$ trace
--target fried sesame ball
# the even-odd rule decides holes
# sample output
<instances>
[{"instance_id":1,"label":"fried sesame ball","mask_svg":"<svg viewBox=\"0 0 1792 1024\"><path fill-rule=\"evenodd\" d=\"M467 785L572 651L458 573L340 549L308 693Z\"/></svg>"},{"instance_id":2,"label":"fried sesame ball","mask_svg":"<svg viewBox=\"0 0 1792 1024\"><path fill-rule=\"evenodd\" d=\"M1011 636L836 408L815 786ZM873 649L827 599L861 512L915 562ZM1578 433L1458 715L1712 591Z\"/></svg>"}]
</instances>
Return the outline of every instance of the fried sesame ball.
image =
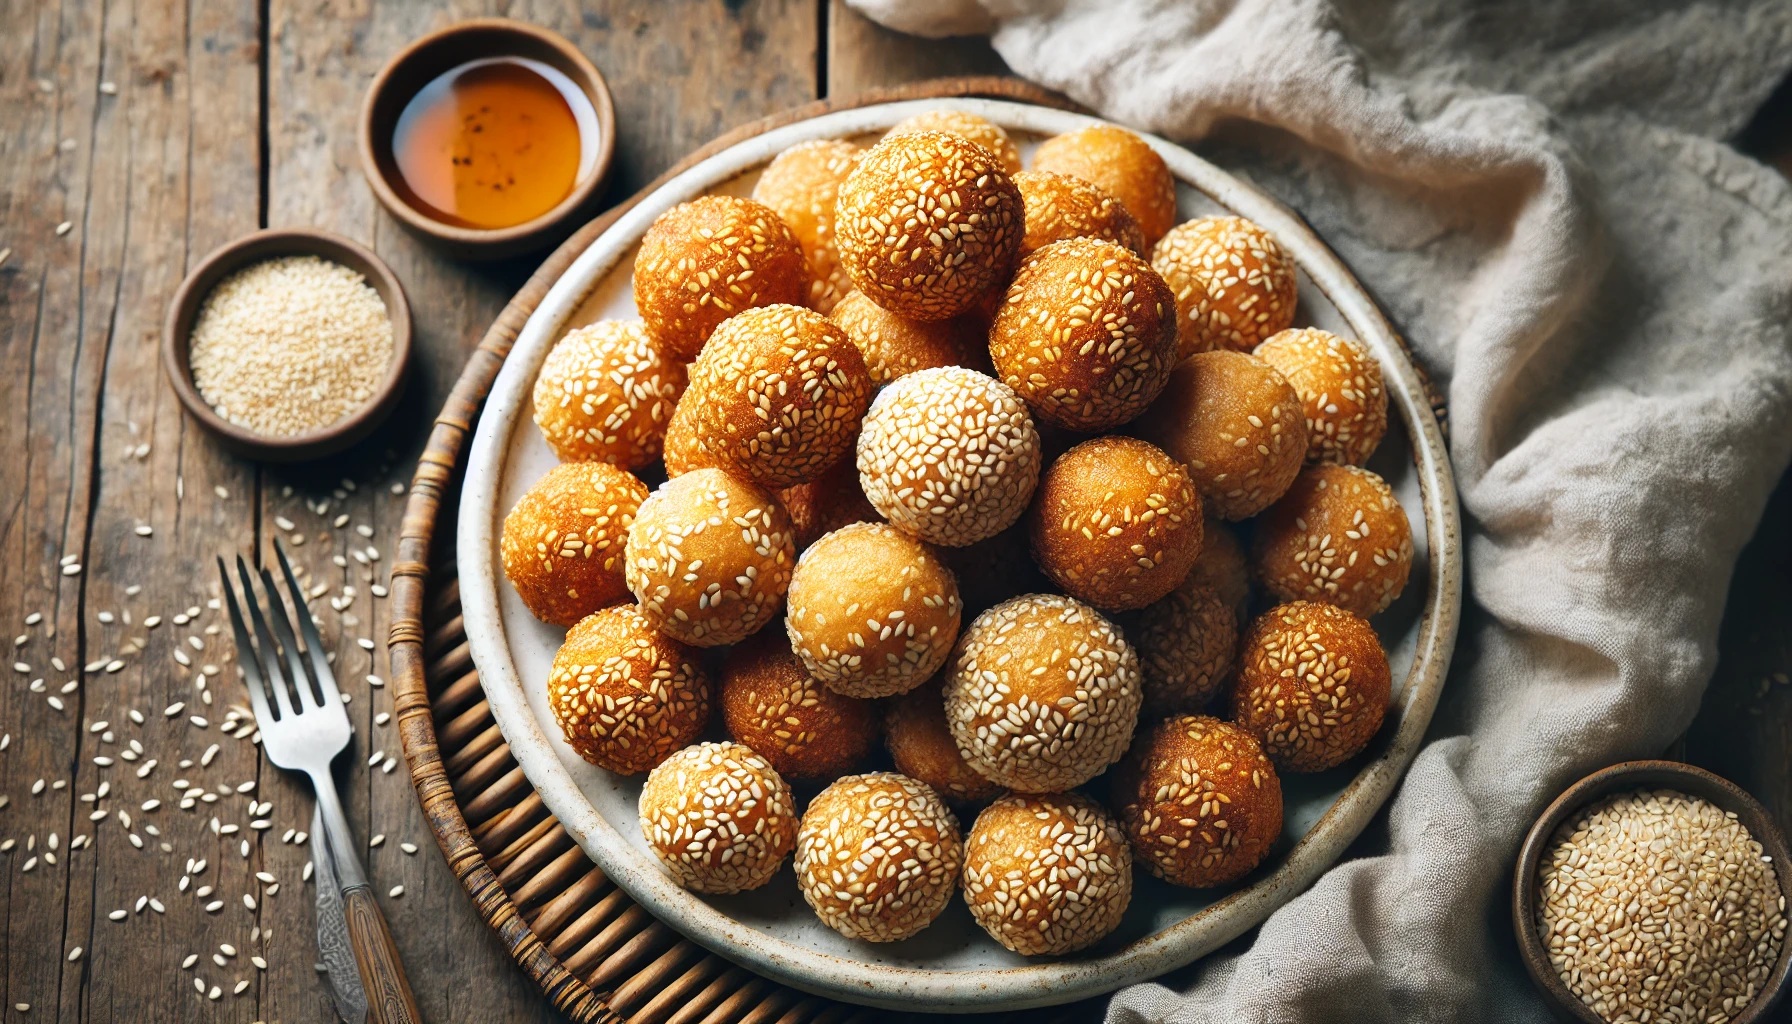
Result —
<instances>
[{"instance_id":1,"label":"fried sesame ball","mask_svg":"<svg viewBox=\"0 0 1792 1024\"><path fill-rule=\"evenodd\" d=\"M1078 177L1036 170L1014 174L1014 181L1022 196L1025 213L1025 232L1020 254L1023 258L1044 245L1076 237L1094 237L1116 243L1143 257L1148 253L1137 221L1125 206L1098 186Z\"/></svg>"},{"instance_id":2,"label":"fried sesame ball","mask_svg":"<svg viewBox=\"0 0 1792 1024\"><path fill-rule=\"evenodd\" d=\"M964 617L968 619L1008 599L1030 593L1048 592L1054 587L1031 556L1027 524L1021 522L993 536L962 547L938 547L936 552L958 580Z\"/></svg>"},{"instance_id":3,"label":"fried sesame ball","mask_svg":"<svg viewBox=\"0 0 1792 1024\"><path fill-rule=\"evenodd\" d=\"M1121 625L1140 655L1146 719L1174 713L1198 711L1212 700L1230 679L1239 635L1237 612L1210 586L1191 577L1166 596L1122 620Z\"/></svg>"},{"instance_id":4,"label":"fried sesame ball","mask_svg":"<svg viewBox=\"0 0 1792 1024\"><path fill-rule=\"evenodd\" d=\"M833 781L863 760L879 735L878 716L872 702L841 695L819 682L798 660L783 634L768 628L732 648L722 668L719 701L729 734L766 759L785 778Z\"/></svg>"},{"instance_id":5,"label":"fried sesame ball","mask_svg":"<svg viewBox=\"0 0 1792 1024\"><path fill-rule=\"evenodd\" d=\"M1307 461L1362 465L1376 449L1388 427L1388 403L1380 365L1364 343L1315 328L1286 329L1259 345L1254 354L1282 372L1302 399L1308 430Z\"/></svg>"},{"instance_id":6,"label":"fried sesame ball","mask_svg":"<svg viewBox=\"0 0 1792 1024\"><path fill-rule=\"evenodd\" d=\"M1209 513L1234 522L1251 516L1270 506L1286 492L1303 465L1307 443L1305 422L1299 397L1280 372L1252 355L1228 350L1197 353L1175 370L1161 396L1135 425L1139 436L1158 445L1188 468Z\"/></svg>"},{"instance_id":7,"label":"fried sesame ball","mask_svg":"<svg viewBox=\"0 0 1792 1024\"><path fill-rule=\"evenodd\" d=\"M910 937L927 927L947 905L956 887L964 854L957 820L931 788L893 772L842 777L817 795L806 810L798 834L794 864L801 893L823 922L848 937L874 942L891 942Z\"/></svg>"},{"instance_id":8,"label":"fried sesame ball","mask_svg":"<svg viewBox=\"0 0 1792 1024\"><path fill-rule=\"evenodd\" d=\"M1249 601L1251 584L1251 570L1243 547L1231 525L1209 514L1204 521L1202 550L1185 581L1203 584L1210 587L1234 612L1240 620L1244 619Z\"/></svg>"},{"instance_id":9,"label":"fried sesame ball","mask_svg":"<svg viewBox=\"0 0 1792 1024\"><path fill-rule=\"evenodd\" d=\"M808 300L811 270L795 235L772 209L754 200L724 195L707 195L671 208L655 220L643 237L633 268L634 300L649 336L675 359L694 359L718 324L745 310L771 304L799 304Z\"/></svg>"},{"instance_id":10,"label":"fried sesame ball","mask_svg":"<svg viewBox=\"0 0 1792 1024\"><path fill-rule=\"evenodd\" d=\"M1021 196L997 158L986 149L959 136L936 131L919 131L888 137L867 151L842 187L837 206L836 237L844 266L853 286L875 302L914 320L941 320L966 312L986 293L1010 276L1025 227Z\"/></svg>"},{"instance_id":11,"label":"fried sesame ball","mask_svg":"<svg viewBox=\"0 0 1792 1024\"><path fill-rule=\"evenodd\" d=\"M789 788L768 761L740 743L708 741L681 749L652 770L639 797L639 817L643 835L669 875L683 888L703 893L728 894L760 887L773 877L794 846L799 817Z\"/></svg>"},{"instance_id":12,"label":"fried sesame ball","mask_svg":"<svg viewBox=\"0 0 1792 1024\"><path fill-rule=\"evenodd\" d=\"M1334 605L1297 600L1271 609L1253 622L1241 645L1239 674L1233 697L1234 720L1257 737L1270 758L1285 772L1318 772L1337 766L1359 753L1380 728L1391 693L1391 671L1378 637L1365 620Z\"/></svg>"},{"instance_id":13,"label":"fried sesame ball","mask_svg":"<svg viewBox=\"0 0 1792 1024\"><path fill-rule=\"evenodd\" d=\"M886 747L899 771L933 788L938 795L949 803L962 805L985 802L1002 794L1003 788L991 782L971 768L953 740L945 718L942 688L937 679L888 701L884 711L884 733Z\"/></svg>"},{"instance_id":14,"label":"fried sesame ball","mask_svg":"<svg viewBox=\"0 0 1792 1024\"><path fill-rule=\"evenodd\" d=\"M1019 171L1021 167L1020 153L1004 129L983 117L960 110L940 109L918 114L900 121L886 133L885 138L922 131L936 131L951 134L978 144L997 157L1005 171L1011 175Z\"/></svg>"},{"instance_id":15,"label":"fried sesame ball","mask_svg":"<svg viewBox=\"0 0 1792 1024\"><path fill-rule=\"evenodd\" d=\"M1407 515L1386 482L1377 474L1358 467L1321 463L1303 470L1286 495L1258 519L1253 536L1252 561L1266 588L1281 601L1308 600L1332 603L1364 618L1382 612L1400 594L1408 581L1413 555L1411 527Z\"/></svg>"},{"instance_id":16,"label":"fried sesame ball","mask_svg":"<svg viewBox=\"0 0 1792 1024\"><path fill-rule=\"evenodd\" d=\"M719 326L689 371L698 399L692 419L698 451L712 463L771 489L809 481L849 452L871 399L872 387L861 353L841 329L820 314L799 306L781 304L746 310Z\"/></svg>"},{"instance_id":17,"label":"fried sesame ball","mask_svg":"<svg viewBox=\"0 0 1792 1024\"><path fill-rule=\"evenodd\" d=\"M930 543L952 547L968 545L1001 532L1021 518L1037 484L1040 466L1039 436L1024 402L1007 385L970 369L942 366L901 377L880 391L866 416L857 449L857 464L865 497L891 524Z\"/></svg>"},{"instance_id":18,"label":"fried sesame ball","mask_svg":"<svg viewBox=\"0 0 1792 1024\"><path fill-rule=\"evenodd\" d=\"M753 189L752 198L773 209L796 236L808 260L812 276L808 306L826 315L851 286L840 263L834 236L834 225L837 194L863 151L860 146L846 141L821 139L802 142L782 152L765 168Z\"/></svg>"},{"instance_id":19,"label":"fried sesame ball","mask_svg":"<svg viewBox=\"0 0 1792 1024\"><path fill-rule=\"evenodd\" d=\"M774 497L758 487L713 468L704 467L666 481L643 502L630 531L626 551L626 578L645 615L661 629L684 642L704 647L735 643L756 631L775 616L784 598L794 560L794 539L788 514Z\"/></svg>"},{"instance_id":20,"label":"fried sesame ball","mask_svg":"<svg viewBox=\"0 0 1792 1024\"><path fill-rule=\"evenodd\" d=\"M544 362L533 389L534 419L550 447L561 460L609 462L632 471L659 459L667 423L687 381L684 364L663 354L648 338L640 321L603 321L573 330L554 345Z\"/></svg>"},{"instance_id":21,"label":"fried sesame ball","mask_svg":"<svg viewBox=\"0 0 1792 1024\"><path fill-rule=\"evenodd\" d=\"M1012 794L995 801L980 813L965 844L964 898L978 924L1004 947L1026 956L1063 955L1091 946L1117 928L1132 896L1132 854L1119 822L1095 801L1079 794Z\"/></svg>"},{"instance_id":22,"label":"fried sesame ball","mask_svg":"<svg viewBox=\"0 0 1792 1024\"><path fill-rule=\"evenodd\" d=\"M1120 202L1137 221L1146 246L1154 245L1177 220L1177 202L1174 178L1162 158L1139 135L1111 125L1098 125L1046 139L1034 153L1033 169L1072 176L1093 183Z\"/></svg>"},{"instance_id":23,"label":"fried sesame ball","mask_svg":"<svg viewBox=\"0 0 1792 1024\"><path fill-rule=\"evenodd\" d=\"M851 523L883 521L863 495L855 462L849 454L811 481L780 490L776 494L791 517L797 552L805 550L824 535Z\"/></svg>"},{"instance_id":24,"label":"fried sesame ball","mask_svg":"<svg viewBox=\"0 0 1792 1024\"><path fill-rule=\"evenodd\" d=\"M912 320L881 307L856 290L847 293L834 308L831 317L860 350L872 382L879 387L907 374L932 367L959 366L981 370L989 365L987 335L970 315L935 321Z\"/></svg>"},{"instance_id":25,"label":"fried sesame ball","mask_svg":"<svg viewBox=\"0 0 1792 1024\"><path fill-rule=\"evenodd\" d=\"M593 613L571 627L553 661L547 683L548 701L567 743L588 762L621 775L647 771L698 737L710 714L710 682L695 650L662 632L633 605L620 604Z\"/></svg>"},{"instance_id":26,"label":"fried sesame ball","mask_svg":"<svg viewBox=\"0 0 1792 1024\"><path fill-rule=\"evenodd\" d=\"M1160 449L1131 437L1105 436L1081 443L1052 463L1043 476L1028 517L1034 560L1061 590L1096 607L1113 611L1140 608L1166 595L1184 579L1203 545L1201 501L1185 469Z\"/></svg>"},{"instance_id":27,"label":"fried sesame ball","mask_svg":"<svg viewBox=\"0 0 1792 1024\"><path fill-rule=\"evenodd\" d=\"M695 469L715 467L715 462L699 449L696 421L702 397L687 387L674 409L668 423L664 440L663 459L668 478L676 477Z\"/></svg>"},{"instance_id":28,"label":"fried sesame ball","mask_svg":"<svg viewBox=\"0 0 1792 1024\"><path fill-rule=\"evenodd\" d=\"M1265 339L1291 326L1296 307L1296 265L1269 233L1251 221L1237 217L1210 217L1185 222L1166 233L1151 252L1151 263L1176 294L1179 310L1179 355L1185 358L1197 352L1219 349L1249 351Z\"/></svg>"},{"instance_id":29,"label":"fried sesame ball","mask_svg":"<svg viewBox=\"0 0 1792 1024\"><path fill-rule=\"evenodd\" d=\"M1070 789L1101 773L1124 753L1137 721L1142 694L1138 656L1117 627L1089 606L1061 595L1035 594L1012 599L979 615L963 633L944 678L945 713L955 742L973 768L993 782L1023 792L1056 792Z\"/></svg>"},{"instance_id":30,"label":"fried sesame ball","mask_svg":"<svg viewBox=\"0 0 1792 1024\"><path fill-rule=\"evenodd\" d=\"M958 632L961 604L953 575L927 545L884 523L855 523L823 536L801 555L791 579L786 624L791 646L807 669L834 691L854 697L873 698L904 692L927 680L945 663Z\"/></svg>"},{"instance_id":31,"label":"fried sesame ball","mask_svg":"<svg viewBox=\"0 0 1792 1024\"><path fill-rule=\"evenodd\" d=\"M1090 432L1108 429L1137 417L1162 390L1176 364L1175 301L1168 288L1144 260L1123 246L1096 238L1074 238L1045 245L1023 260L990 329L989 348L997 373L1043 419L1069 429Z\"/></svg>"},{"instance_id":32,"label":"fried sesame ball","mask_svg":"<svg viewBox=\"0 0 1792 1024\"><path fill-rule=\"evenodd\" d=\"M1141 734L1115 771L1111 799L1138 861L1154 875L1176 886L1209 887L1231 883L1249 873L1266 857L1283 828L1283 800L1279 778L1255 737L1238 726L1204 715L1183 715L1162 721Z\"/></svg>"},{"instance_id":33,"label":"fried sesame ball","mask_svg":"<svg viewBox=\"0 0 1792 1024\"><path fill-rule=\"evenodd\" d=\"M527 491L505 518L500 551L506 576L536 619L568 627L592 612L629 597L623 571L623 554L629 529L648 490L644 484L627 471L602 462L573 462L557 465Z\"/></svg>"}]
</instances>

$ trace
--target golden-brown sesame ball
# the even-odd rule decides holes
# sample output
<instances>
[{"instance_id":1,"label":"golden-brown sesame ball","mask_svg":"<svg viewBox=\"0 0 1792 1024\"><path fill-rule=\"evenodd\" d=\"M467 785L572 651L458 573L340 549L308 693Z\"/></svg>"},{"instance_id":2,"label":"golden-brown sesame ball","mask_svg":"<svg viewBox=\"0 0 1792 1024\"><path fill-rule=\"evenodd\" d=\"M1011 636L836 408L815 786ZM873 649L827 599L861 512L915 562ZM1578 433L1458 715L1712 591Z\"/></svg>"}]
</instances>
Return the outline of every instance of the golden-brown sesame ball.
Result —
<instances>
[{"instance_id":1,"label":"golden-brown sesame ball","mask_svg":"<svg viewBox=\"0 0 1792 1024\"><path fill-rule=\"evenodd\" d=\"M693 423L699 453L719 466L772 489L810 480L849 452L871 399L872 385L859 350L840 328L813 310L791 305L774 305L747 310L719 326L689 371L698 398Z\"/></svg>"},{"instance_id":2,"label":"golden-brown sesame ball","mask_svg":"<svg viewBox=\"0 0 1792 1024\"><path fill-rule=\"evenodd\" d=\"M1045 420L1076 431L1103 431L1137 417L1163 388L1176 363L1175 301L1167 286L1142 258L1120 245L1094 238L1074 238L1042 247L1022 261L991 328L988 347L999 376Z\"/></svg>"},{"instance_id":3,"label":"golden-brown sesame ball","mask_svg":"<svg viewBox=\"0 0 1792 1024\"><path fill-rule=\"evenodd\" d=\"M765 758L783 776L796 779L832 781L863 761L879 734L878 716L872 702L838 694L805 670L784 636L772 628L754 635L733 648L722 668L719 701L729 734Z\"/></svg>"},{"instance_id":4,"label":"golden-brown sesame ball","mask_svg":"<svg viewBox=\"0 0 1792 1024\"><path fill-rule=\"evenodd\" d=\"M1021 197L998 159L986 149L955 135L930 130L888 137L866 152L840 191L835 231L842 261L855 288L880 305L916 320L940 320L963 314L1011 273L1025 227Z\"/></svg>"},{"instance_id":5,"label":"golden-brown sesame ball","mask_svg":"<svg viewBox=\"0 0 1792 1024\"><path fill-rule=\"evenodd\" d=\"M626 579L644 614L665 632L690 644L706 647L739 642L775 617L787 589L794 560L794 539L788 515L774 497L758 487L711 467L692 471L665 482L641 504L626 547Z\"/></svg>"},{"instance_id":6,"label":"golden-brown sesame ball","mask_svg":"<svg viewBox=\"0 0 1792 1024\"><path fill-rule=\"evenodd\" d=\"M1202 547L1202 504L1185 468L1155 446L1130 437L1108 436L1085 441L1054 461L1044 474L1029 515L1031 547L1036 564L1065 592L1100 609L1117 611L1143 607L1172 591L1187 575Z\"/></svg>"},{"instance_id":7,"label":"golden-brown sesame ball","mask_svg":"<svg viewBox=\"0 0 1792 1024\"><path fill-rule=\"evenodd\" d=\"M957 886L963 851L957 820L928 786L893 772L842 777L817 795L804 814L798 834L794 864L801 893L823 922L848 937L874 942L890 942L910 937L927 927L946 906Z\"/></svg>"},{"instance_id":8,"label":"golden-brown sesame ball","mask_svg":"<svg viewBox=\"0 0 1792 1024\"><path fill-rule=\"evenodd\" d=\"M1196 354L1175 370L1161 396L1136 423L1139 436L1159 446L1187 467L1211 514L1233 521L1249 518L1282 497L1303 465L1307 442L1305 422L1299 397L1280 372L1250 354L1221 350Z\"/></svg>"},{"instance_id":9,"label":"golden-brown sesame ball","mask_svg":"<svg viewBox=\"0 0 1792 1024\"><path fill-rule=\"evenodd\" d=\"M834 308L830 316L860 350L872 382L879 387L907 374L932 367L959 366L981 370L989 364L986 335L969 315L934 321L915 321L885 309L855 290L847 293Z\"/></svg>"},{"instance_id":10,"label":"golden-brown sesame ball","mask_svg":"<svg viewBox=\"0 0 1792 1024\"><path fill-rule=\"evenodd\" d=\"M1186 580L1209 586L1234 612L1241 621L1246 614L1251 588L1251 570L1243 547L1231 525L1209 514L1204 521L1202 550Z\"/></svg>"},{"instance_id":11,"label":"golden-brown sesame ball","mask_svg":"<svg viewBox=\"0 0 1792 1024\"><path fill-rule=\"evenodd\" d=\"M1177 220L1175 180L1162 158L1139 135L1111 125L1098 125L1046 139L1034 153L1033 169L1068 175L1093 183L1118 200L1138 222L1146 246L1154 245Z\"/></svg>"},{"instance_id":12,"label":"golden-brown sesame ball","mask_svg":"<svg viewBox=\"0 0 1792 1024\"><path fill-rule=\"evenodd\" d=\"M1141 256L1148 253L1137 221L1125 206L1098 186L1081 178L1035 169L1014 174L1014 181L1022 196L1025 210L1025 232L1020 254L1022 258L1049 243L1080 237L1093 237L1116 243Z\"/></svg>"},{"instance_id":13,"label":"golden-brown sesame ball","mask_svg":"<svg viewBox=\"0 0 1792 1024\"><path fill-rule=\"evenodd\" d=\"M1036 594L1014 598L979 615L963 633L944 678L945 711L954 739L972 767L991 781L1022 792L1059 792L1080 785L1103 771L1124 753L1137 721L1142 695L1138 656L1117 627L1086 604L1058 595Z\"/></svg>"},{"instance_id":14,"label":"golden-brown sesame ball","mask_svg":"<svg viewBox=\"0 0 1792 1024\"><path fill-rule=\"evenodd\" d=\"M855 463L850 453L813 480L775 492L791 517L797 552L805 550L824 535L852 523L863 522L881 522L882 518L864 497Z\"/></svg>"},{"instance_id":15,"label":"golden-brown sesame ball","mask_svg":"<svg viewBox=\"0 0 1792 1024\"><path fill-rule=\"evenodd\" d=\"M1284 496L1259 519L1254 532L1252 556L1256 571L1266 588L1281 601L1310 600L1334 604L1364 618L1381 612L1399 596L1408 581L1413 555L1411 526L1404 510L1383 478L1363 468L1323 463L1305 469Z\"/></svg>"},{"instance_id":16,"label":"golden-brown sesame ball","mask_svg":"<svg viewBox=\"0 0 1792 1024\"><path fill-rule=\"evenodd\" d=\"M1191 577L1162 599L1125 618L1121 624L1140 656L1144 695L1144 717L1151 718L1173 713L1198 711L1210 702L1231 678L1239 632L1236 611L1209 586Z\"/></svg>"},{"instance_id":17,"label":"golden-brown sesame ball","mask_svg":"<svg viewBox=\"0 0 1792 1024\"><path fill-rule=\"evenodd\" d=\"M866 416L857 449L857 464L866 499L893 525L930 543L957 548L995 535L1021 519L1037 483L1040 465L1039 436L1024 402L1006 384L969 369L943 366L901 377L880 391Z\"/></svg>"},{"instance_id":18,"label":"golden-brown sesame ball","mask_svg":"<svg viewBox=\"0 0 1792 1024\"><path fill-rule=\"evenodd\" d=\"M648 338L640 321L603 321L573 330L555 344L544 362L533 389L533 417L548 444L562 461L594 461L611 463L632 471L659 459L666 426L686 383L685 365L664 355Z\"/></svg>"},{"instance_id":19,"label":"golden-brown sesame ball","mask_svg":"<svg viewBox=\"0 0 1792 1024\"><path fill-rule=\"evenodd\" d=\"M1184 359L1197 352L1219 349L1249 351L1265 339L1289 327L1296 311L1296 265L1269 233L1251 221L1236 216L1195 219L1177 226L1158 241L1151 255L1152 264L1176 295L1178 306L1179 355Z\"/></svg>"},{"instance_id":20,"label":"golden-brown sesame ball","mask_svg":"<svg viewBox=\"0 0 1792 1024\"><path fill-rule=\"evenodd\" d=\"M1119 822L1095 801L1079 794L1060 794L1012 794L995 801L980 813L965 844L964 900L978 924L1004 947L1026 956L1063 955L1090 946L1116 929L1132 896L1132 855Z\"/></svg>"},{"instance_id":21,"label":"golden-brown sesame ball","mask_svg":"<svg viewBox=\"0 0 1792 1024\"><path fill-rule=\"evenodd\" d=\"M1308 430L1307 461L1363 465L1378 446L1387 429L1388 400L1379 363L1364 343L1315 328L1286 329L1259 345L1254 354L1281 371L1302 399Z\"/></svg>"},{"instance_id":22,"label":"golden-brown sesame ball","mask_svg":"<svg viewBox=\"0 0 1792 1024\"><path fill-rule=\"evenodd\" d=\"M703 401L703 397L687 387L674 409L668 423L664 441L663 459L668 478L676 477L695 469L715 467L715 461L702 452L698 444L697 421L698 410Z\"/></svg>"},{"instance_id":23,"label":"golden-brown sesame ball","mask_svg":"<svg viewBox=\"0 0 1792 1024\"><path fill-rule=\"evenodd\" d=\"M1011 175L1020 170L1021 162L1018 150L1004 129L982 117L962 110L940 109L914 115L899 122L886 133L885 138L922 131L938 131L964 138L983 147L998 158L1004 170Z\"/></svg>"},{"instance_id":24,"label":"golden-brown sesame ball","mask_svg":"<svg viewBox=\"0 0 1792 1024\"><path fill-rule=\"evenodd\" d=\"M772 304L799 304L808 300L811 270L796 237L772 209L751 199L709 194L674 207L657 218L644 235L634 264L634 300L649 336L675 359L694 360L717 325L744 310Z\"/></svg>"},{"instance_id":25,"label":"golden-brown sesame ball","mask_svg":"<svg viewBox=\"0 0 1792 1024\"><path fill-rule=\"evenodd\" d=\"M547 684L548 701L567 743L588 762L621 775L647 771L698 737L710 714L710 682L695 650L662 632L633 605L622 604L594 612L571 627L553 661Z\"/></svg>"},{"instance_id":26,"label":"golden-brown sesame ball","mask_svg":"<svg viewBox=\"0 0 1792 1024\"><path fill-rule=\"evenodd\" d=\"M765 168L753 189L752 198L774 210L796 236L808 260L812 276L808 306L826 315L851 286L842 267L834 238L834 220L838 192L863 151L858 145L841 140L821 139L799 143L781 153Z\"/></svg>"},{"instance_id":27,"label":"golden-brown sesame ball","mask_svg":"<svg viewBox=\"0 0 1792 1024\"><path fill-rule=\"evenodd\" d=\"M1142 732L1114 773L1111 799L1138 861L1156 876L1177 886L1208 887L1231 883L1252 871L1267 855L1283 828L1283 799L1278 775L1255 737L1236 726L1208 716L1186 715L1167 719Z\"/></svg>"},{"instance_id":28,"label":"golden-brown sesame ball","mask_svg":"<svg viewBox=\"0 0 1792 1024\"><path fill-rule=\"evenodd\" d=\"M534 617L556 625L569 626L598 609L622 601L629 596L623 572L623 555L630 526L648 491L644 484L627 471L599 461L558 464L530 488L505 517L500 550L506 575Z\"/></svg>"},{"instance_id":29,"label":"golden-brown sesame ball","mask_svg":"<svg viewBox=\"0 0 1792 1024\"><path fill-rule=\"evenodd\" d=\"M989 781L972 769L953 740L945 718L942 689L937 679L888 701L884 711L884 741L898 771L931 787L943 799L952 804L973 804L991 800L1003 793L1003 788Z\"/></svg>"},{"instance_id":30,"label":"golden-brown sesame ball","mask_svg":"<svg viewBox=\"0 0 1792 1024\"><path fill-rule=\"evenodd\" d=\"M1242 642L1237 687L1232 697L1236 723L1254 734L1279 768L1292 772L1316 772L1336 767L1360 752L1380 728L1391 693L1391 671L1378 637L1366 621L1334 605L1298 600L1269 610L1254 622Z\"/></svg>"},{"instance_id":31,"label":"golden-brown sesame ball","mask_svg":"<svg viewBox=\"0 0 1792 1024\"><path fill-rule=\"evenodd\" d=\"M786 623L791 645L807 669L834 691L859 698L876 698L907 691L928 679L945 663L958 632L961 607L955 578L928 546L886 523L855 523L821 537L803 553L791 578Z\"/></svg>"},{"instance_id":32,"label":"golden-brown sesame ball","mask_svg":"<svg viewBox=\"0 0 1792 1024\"><path fill-rule=\"evenodd\" d=\"M793 848L799 820L790 790L767 760L737 742L706 742L687 747L668 758L651 772L638 799L642 834L668 874L685 889L712 894L729 894L760 887L772 878Z\"/></svg>"}]
</instances>

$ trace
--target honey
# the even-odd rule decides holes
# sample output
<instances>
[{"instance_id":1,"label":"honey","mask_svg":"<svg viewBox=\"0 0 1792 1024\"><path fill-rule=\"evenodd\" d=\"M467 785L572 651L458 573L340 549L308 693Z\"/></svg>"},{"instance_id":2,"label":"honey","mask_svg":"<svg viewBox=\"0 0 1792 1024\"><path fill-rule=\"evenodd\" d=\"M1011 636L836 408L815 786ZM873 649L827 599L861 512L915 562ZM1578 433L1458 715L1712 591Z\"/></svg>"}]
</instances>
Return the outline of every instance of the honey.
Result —
<instances>
[{"instance_id":1,"label":"honey","mask_svg":"<svg viewBox=\"0 0 1792 1024\"><path fill-rule=\"evenodd\" d=\"M568 76L548 64L524 58L502 57L472 61L449 70L424 86L406 105L393 129L392 150L399 192L406 203L432 219L464 228L499 229L525 223L552 210L591 172L597 156L597 120L589 99Z\"/></svg>"}]
</instances>

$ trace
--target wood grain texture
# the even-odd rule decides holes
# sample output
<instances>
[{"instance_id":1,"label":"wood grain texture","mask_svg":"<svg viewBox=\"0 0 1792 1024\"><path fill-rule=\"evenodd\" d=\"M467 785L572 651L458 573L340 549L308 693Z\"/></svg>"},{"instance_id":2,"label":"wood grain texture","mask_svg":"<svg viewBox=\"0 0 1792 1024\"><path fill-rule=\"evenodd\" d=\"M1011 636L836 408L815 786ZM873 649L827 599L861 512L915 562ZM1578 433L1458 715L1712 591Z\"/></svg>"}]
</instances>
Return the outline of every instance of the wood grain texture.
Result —
<instances>
[{"instance_id":1,"label":"wood grain texture","mask_svg":"<svg viewBox=\"0 0 1792 1024\"><path fill-rule=\"evenodd\" d=\"M420 1024L421 1018L386 921L369 887L362 885L343 890L344 910L351 942L367 999L369 1024Z\"/></svg>"}]
</instances>

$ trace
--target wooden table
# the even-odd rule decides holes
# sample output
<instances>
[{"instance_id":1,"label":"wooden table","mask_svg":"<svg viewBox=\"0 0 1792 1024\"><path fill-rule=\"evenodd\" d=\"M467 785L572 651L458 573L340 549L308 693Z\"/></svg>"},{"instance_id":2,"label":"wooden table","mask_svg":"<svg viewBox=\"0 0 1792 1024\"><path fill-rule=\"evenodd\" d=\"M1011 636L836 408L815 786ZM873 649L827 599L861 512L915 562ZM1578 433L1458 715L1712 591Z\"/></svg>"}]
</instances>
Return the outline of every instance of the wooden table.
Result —
<instances>
[{"instance_id":1,"label":"wooden table","mask_svg":"<svg viewBox=\"0 0 1792 1024\"><path fill-rule=\"evenodd\" d=\"M403 770L382 771L387 755L402 761L380 686L387 612L372 590L384 567L366 551L395 536L401 500L395 493L465 355L531 268L529 261L477 266L446 260L401 231L376 205L357 168L352 129L362 89L379 64L410 38L464 16L500 12L564 32L608 75L621 132L609 198L626 196L684 153L738 123L821 96L934 76L1004 70L984 41L920 42L881 31L832 0L444 2L292 4L289 0L54 0L9 6L0 23L0 248L0 452L0 633L23 636L1 692L0 837L16 844L0 858L0 1007L6 1020L323 1021L334 1019L314 959L312 890L300 880L309 849L283 837L309 825L307 786L264 765L251 743L221 730L231 706L243 704L215 609L214 555L261 546L290 519L307 541L294 552L321 579L358 588L351 606L325 616L358 738L339 775L357 833L386 838L365 857L387 911L425 1015L432 1021L552 1019L553 1014L487 931L438 854ZM393 424L348 456L304 470L259 466L226 455L182 413L157 364L157 336L168 297L189 266L215 246L261 226L315 225L370 243L405 281L417 327L417 374ZM1685 752L1755 790L1784 816L1792 806L1786 711L1792 687L1764 682L1787 670L1792 546L1783 529L1756 538L1737 576L1718 677ZM1792 522L1792 487L1783 482L1767 521ZM179 778L216 799L181 811ZM193 682L214 665L209 706ZM173 620L192 605L201 612L188 626ZM183 893L184 868L205 859Z\"/></svg>"}]
</instances>

